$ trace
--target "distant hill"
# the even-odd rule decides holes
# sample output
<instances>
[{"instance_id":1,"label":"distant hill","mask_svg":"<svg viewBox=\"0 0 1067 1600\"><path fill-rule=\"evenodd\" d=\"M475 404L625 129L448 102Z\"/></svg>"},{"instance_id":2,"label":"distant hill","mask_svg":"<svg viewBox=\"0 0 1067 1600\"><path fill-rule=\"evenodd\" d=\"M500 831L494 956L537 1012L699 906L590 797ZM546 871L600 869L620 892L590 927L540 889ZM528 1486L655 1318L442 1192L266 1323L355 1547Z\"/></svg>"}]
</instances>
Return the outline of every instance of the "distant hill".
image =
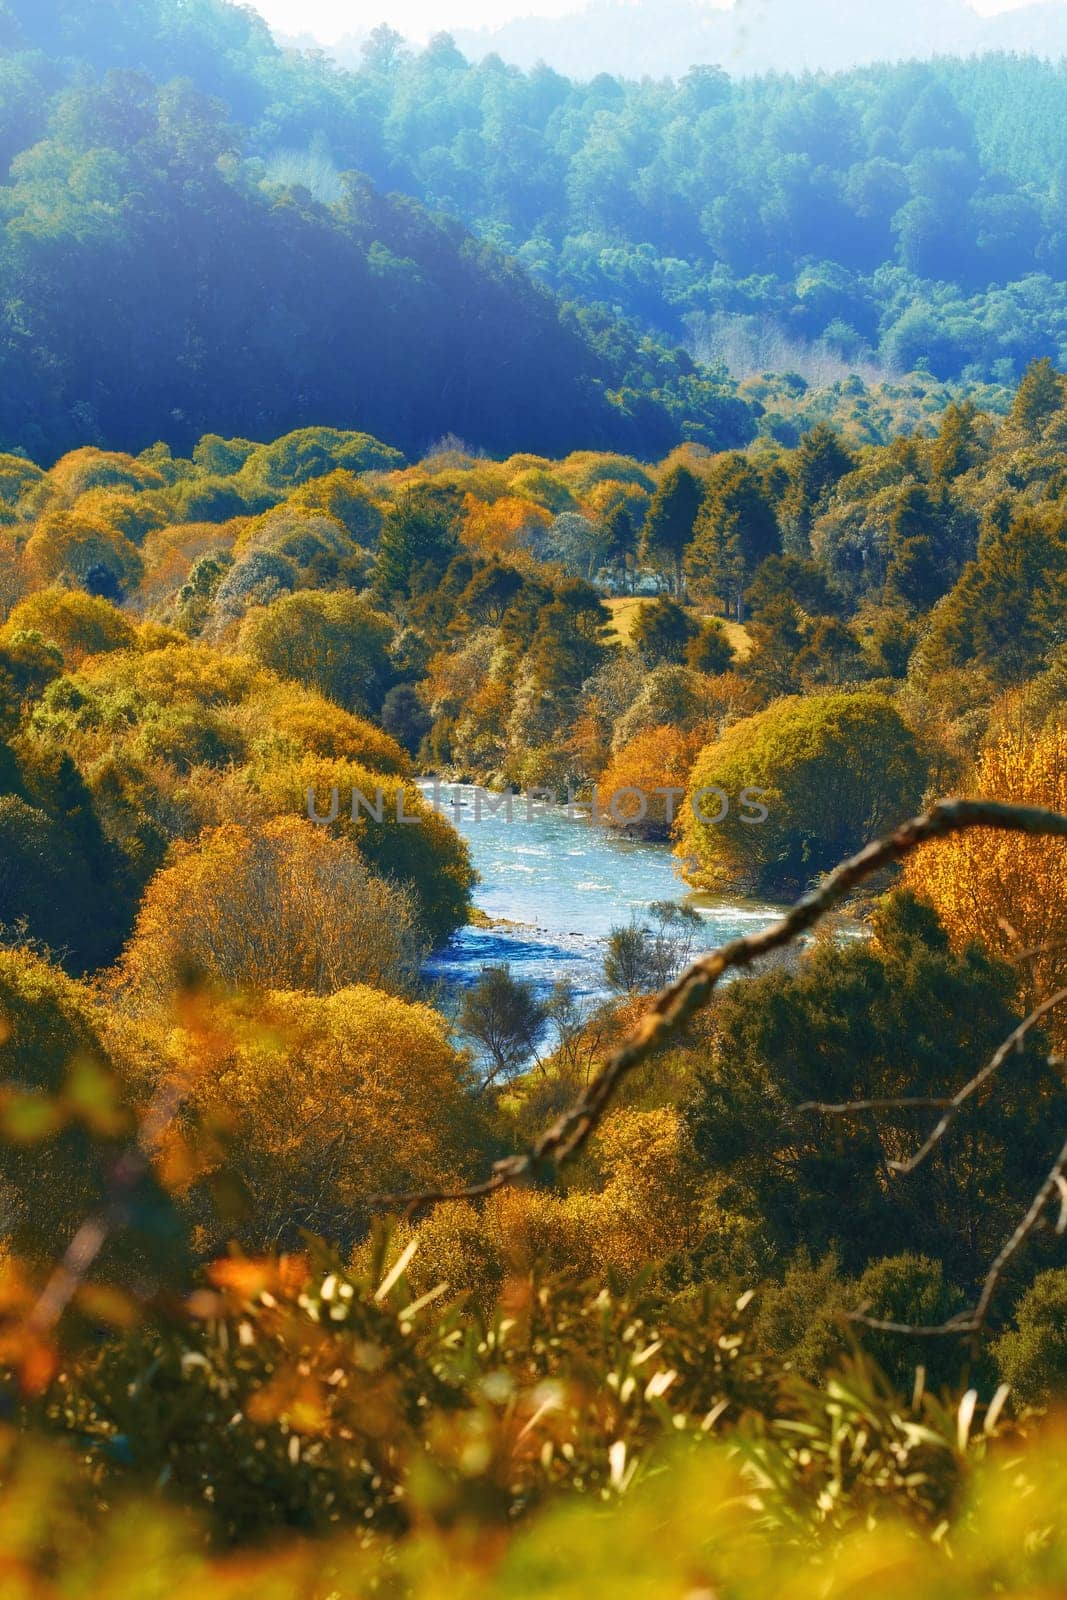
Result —
<instances>
[{"instance_id":1,"label":"distant hill","mask_svg":"<svg viewBox=\"0 0 1067 1600\"><path fill-rule=\"evenodd\" d=\"M1067 5L1061 0L1045 0L999 16L983 18L964 0L783 0L739 0L728 10L695 0L596 0L562 19L520 18L490 29L450 30L463 53L475 61L495 52L507 62L530 68L540 60L571 77L586 81L602 71L629 77L680 77L695 64L716 64L737 75L769 71L836 70L876 62L1000 51L1035 53L1053 58L1067 57ZM364 36L356 33L331 51L346 64L357 64ZM447 7L442 11L442 26L447 26Z\"/></svg>"},{"instance_id":2,"label":"distant hill","mask_svg":"<svg viewBox=\"0 0 1067 1600\"><path fill-rule=\"evenodd\" d=\"M367 176L351 172L367 148L366 123L352 102L310 97L322 84L314 66L289 63L254 13L210 0L194 8L179 0L102 5L95 0L11 0L0 4L0 171L7 173L0 227L0 451L18 448L47 461L85 441L136 452L159 440L186 450L206 431L264 438L314 423L367 431L412 454L450 432L491 451L563 453L579 444L664 452L686 436L707 444L743 443L753 432L749 409L684 355L631 332L610 310L595 315L569 308L507 255L409 197L385 194ZM344 180L326 156L300 152L330 116L359 152ZM267 113L273 146L282 125L297 150L243 160L252 138L240 120Z\"/></svg>"}]
</instances>

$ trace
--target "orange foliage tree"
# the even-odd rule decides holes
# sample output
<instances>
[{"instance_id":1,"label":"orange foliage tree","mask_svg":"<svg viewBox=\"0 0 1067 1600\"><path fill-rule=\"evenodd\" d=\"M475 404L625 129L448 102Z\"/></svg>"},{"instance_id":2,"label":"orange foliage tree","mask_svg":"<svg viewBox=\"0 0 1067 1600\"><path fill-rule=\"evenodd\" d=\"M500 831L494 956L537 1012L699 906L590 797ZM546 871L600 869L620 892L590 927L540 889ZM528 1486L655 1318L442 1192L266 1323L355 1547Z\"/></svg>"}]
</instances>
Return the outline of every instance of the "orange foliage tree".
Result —
<instances>
[{"instance_id":1,"label":"orange foliage tree","mask_svg":"<svg viewBox=\"0 0 1067 1600\"><path fill-rule=\"evenodd\" d=\"M935 906L944 926L957 945L976 938L1016 963L1024 998L1031 1006L1067 985L1067 845L1062 839L1022 837L990 830L973 830L924 847L905 866L905 883ZM1067 729L1052 729L1040 735L1011 734L981 754L970 788L971 796L1039 806L1067 814ZM1055 1032L1064 1038L1065 1026L1061 1009Z\"/></svg>"},{"instance_id":2,"label":"orange foliage tree","mask_svg":"<svg viewBox=\"0 0 1067 1600\"><path fill-rule=\"evenodd\" d=\"M513 496L503 497L490 504L468 495L464 503L465 518L461 533L462 541L466 547L485 557L515 557L534 548L551 523L551 515L530 500Z\"/></svg>"},{"instance_id":3,"label":"orange foliage tree","mask_svg":"<svg viewBox=\"0 0 1067 1600\"><path fill-rule=\"evenodd\" d=\"M707 737L706 729L687 730L669 726L659 726L642 731L616 753L598 781L601 814L608 825L628 828L644 837L665 839L670 835L672 822L682 803L692 766ZM664 789L676 789L672 806L668 795L655 792Z\"/></svg>"}]
</instances>

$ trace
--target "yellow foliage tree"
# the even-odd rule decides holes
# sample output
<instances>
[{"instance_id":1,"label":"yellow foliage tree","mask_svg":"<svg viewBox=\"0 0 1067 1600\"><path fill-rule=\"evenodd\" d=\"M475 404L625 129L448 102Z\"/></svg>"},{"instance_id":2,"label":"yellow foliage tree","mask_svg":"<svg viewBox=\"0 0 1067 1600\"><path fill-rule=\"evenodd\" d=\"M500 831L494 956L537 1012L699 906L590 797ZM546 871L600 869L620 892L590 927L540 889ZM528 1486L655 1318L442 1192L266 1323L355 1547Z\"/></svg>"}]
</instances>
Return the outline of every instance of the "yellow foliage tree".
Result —
<instances>
[{"instance_id":1,"label":"yellow foliage tree","mask_svg":"<svg viewBox=\"0 0 1067 1600\"><path fill-rule=\"evenodd\" d=\"M323 696L300 688L289 682L280 682L274 692L265 691L262 700L278 733L301 751L338 760L359 762L377 772L407 777L411 771L410 758L394 739L372 723L347 712Z\"/></svg>"},{"instance_id":2,"label":"yellow foliage tree","mask_svg":"<svg viewBox=\"0 0 1067 1600\"><path fill-rule=\"evenodd\" d=\"M416 896L420 926L431 941L444 939L466 920L474 877L467 848L445 816L428 804L415 784L393 775L374 772L359 763L308 756L299 761L266 765L251 774L262 815L307 816L310 795L318 817L329 820L336 791L337 813L331 825L338 834L354 840L370 868L408 886Z\"/></svg>"},{"instance_id":3,"label":"yellow foliage tree","mask_svg":"<svg viewBox=\"0 0 1067 1600\"><path fill-rule=\"evenodd\" d=\"M450 1044L446 1021L430 1008L358 984L324 997L286 991L217 1002L208 1019L213 1040L211 1071L188 1075L185 1065L199 1038L179 1024L166 1041L167 1060L152 1074L145 1061L160 1058L153 1049L130 1068L143 1094L157 1085L161 1073L179 1080L185 1109L162 1154L171 1187L182 1191L205 1231L200 1243L210 1245L229 1237L229 1219L213 1216L204 1181L216 1167L238 1181L247 1198L245 1221L237 1227L242 1244L257 1249L297 1242L299 1228L351 1245L366 1226L370 1195L462 1182L480 1157L476 1110L468 1093L467 1058ZM202 1136L205 1126L225 1133L219 1148ZM126 1034L126 1051L137 1053Z\"/></svg>"},{"instance_id":4,"label":"yellow foliage tree","mask_svg":"<svg viewBox=\"0 0 1067 1600\"><path fill-rule=\"evenodd\" d=\"M909 888L932 903L956 945L975 939L1016 963L1024 999L1030 1007L1067 985L1067 844L1061 839L1030 838L992 831L974 830L923 847L906 865L905 881ZM971 796L1049 808L1067 814L1067 728L1036 735L1010 735L982 753L969 788ZM1062 1011L1049 1020L1059 1038L1067 1037L1067 1020Z\"/></svg>"},{"instance_id":5,"label":"yellow foliage tree","mask_svg":"<svg viewBox=\"0 0 1067 1600\"><path fill-rule=\"evenodd\" d=\"M14 607L0 633L0 643L8 642L20 632L37 632L60 649L67 666L78 666L87 656L135 648L137 640L135 627L119 610L106 601L79 590L51 588L34 592Z\"/></svg>"},{"instance_id":6,"label":"yellow foliage tree","mask_svg":"<svg viewBox=\"0 0 1067 1600\"><path fill-rule=\"evenodd\" d=\"M195 844L176 844L174 861L149 882L116 982L139 1002L164 1006L189 978L206 978L233 990L293 989L322 994L363 981L391 991L403 990L412 979L419 953L410 894L373 876L352 844L296 817L281 817L252 830L233 824L206 832Z\"/></svg>"},{"instance_id":7,"label":"yellow foliage tree","mask_svg":"<svg viewBox=\"0 0 1067 1600\"><path fill-rule=\"evenodd\" d=\"M565 1203L573 1231L580 1225L589 1240L590 1260L609 1264L626 1273L637 1273L651 1262L661 1262L696 1245L700 1236L702 1187L699 1167L684 1119L676 1107L665 1106L644 1110L620 1107L607 1118L598 1133L594 1155L609 1177L601 1194L572 1194Z\"/></svg>"},{"instance_id":8,"label":"yellow foliage tree","mask_svg":"<svg viewBox=\"0 0 1067 1600\"><path fill-rule=\"evenodd\" d=\"M147 533L142 549L145 569L137 594L138 601L147 606L161 605L172 598L187 580L196 562L203 556L230 551L247 523L245 519L236 519L222 524L203 522L169 525Z\"/></svg>"},{"instance_id":9,"label":"yellow foliage tree","mask_svg":"<svg viewBox=\"0 0 1067 1600\"><path fill-rule=\"evenodd\" d=\"M98 488L126 489L136 491L163 487L165 480L156 468L125 453L106 451L87 445L69 453L59 460L48 475L48 483L53 493L69 505L91 490Z\"/></svg>"},{"instance_id":10,"label":"yellow foliage tree","mask_svg":"<svg viewBox=\"0 0 1067 1600\"><path fill-rule=\"evenodd\" d=\"M26 546L25 557L28 568L45 584L64 578L81 584L105 573L109 582L124 591L138 585L144 570L142 559L135 545L97 510L92 514L82 514L76 511L50 511L40 518Z\"/></svg>"}]
</instances>

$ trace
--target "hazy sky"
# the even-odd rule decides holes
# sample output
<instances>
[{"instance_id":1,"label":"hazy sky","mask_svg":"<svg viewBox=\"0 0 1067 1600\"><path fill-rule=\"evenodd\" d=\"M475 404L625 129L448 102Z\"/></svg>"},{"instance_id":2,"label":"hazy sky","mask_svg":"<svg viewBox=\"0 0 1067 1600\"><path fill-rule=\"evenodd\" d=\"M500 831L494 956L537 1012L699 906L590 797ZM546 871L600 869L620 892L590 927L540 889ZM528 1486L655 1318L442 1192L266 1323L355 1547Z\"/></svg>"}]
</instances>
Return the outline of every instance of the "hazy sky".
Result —
<instances>
[{"instance_id":1,"label":"hazy sky","mask_svg":"<svg viewBox=\"0 0 1067 1600\"><path fill-rule=\"evenodd\" d=\"M274 27L291 34L307 32L330 44L347 33L358 33L384 19L407 37L421 40L438 30L498 24L519 16L560 16L581 9L581 0L254 0L255 7ZM1027 4L1030 0L969 0L975 9L984 14L1006 11ZM878 5L892 0L874 0Z\"/></svg>"}]
</instances>

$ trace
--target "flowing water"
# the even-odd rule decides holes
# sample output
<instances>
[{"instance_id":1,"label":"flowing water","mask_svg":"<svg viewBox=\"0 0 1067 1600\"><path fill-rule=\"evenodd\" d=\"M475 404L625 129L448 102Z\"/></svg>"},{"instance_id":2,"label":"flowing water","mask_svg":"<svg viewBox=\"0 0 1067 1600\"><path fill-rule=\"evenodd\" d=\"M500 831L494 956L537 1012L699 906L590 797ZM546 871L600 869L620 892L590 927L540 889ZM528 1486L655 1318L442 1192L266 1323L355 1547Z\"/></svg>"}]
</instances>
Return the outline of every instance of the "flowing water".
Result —
<instances>
[{"instance_id":1,"label":"flowing water","mask_svg":"<svg viewBox=\"0 0 1067 1600\"><path fill-rule=\"evenodd\" d=\"M528 818L526 802L516 799L511 822L503 815L476 814L473 791L447 785L438 802L466 840L480 880L474 891L474 904L492 920L492 927L466 926L428 962L426 976L453 991L475 981L484 965L507 963L515 976L534 981L542 990L565 978L584 996L603 995L602 961L611 929L643 916L655 901L687 903L705 919L705 949L770 923L780 913L771 905L718 900L691 892L676 871L677 863L668 846L632 840L563 807L538 809ZM453 796L462 797L462 805L452 805Z\"/></svg>"}]
</instances>

